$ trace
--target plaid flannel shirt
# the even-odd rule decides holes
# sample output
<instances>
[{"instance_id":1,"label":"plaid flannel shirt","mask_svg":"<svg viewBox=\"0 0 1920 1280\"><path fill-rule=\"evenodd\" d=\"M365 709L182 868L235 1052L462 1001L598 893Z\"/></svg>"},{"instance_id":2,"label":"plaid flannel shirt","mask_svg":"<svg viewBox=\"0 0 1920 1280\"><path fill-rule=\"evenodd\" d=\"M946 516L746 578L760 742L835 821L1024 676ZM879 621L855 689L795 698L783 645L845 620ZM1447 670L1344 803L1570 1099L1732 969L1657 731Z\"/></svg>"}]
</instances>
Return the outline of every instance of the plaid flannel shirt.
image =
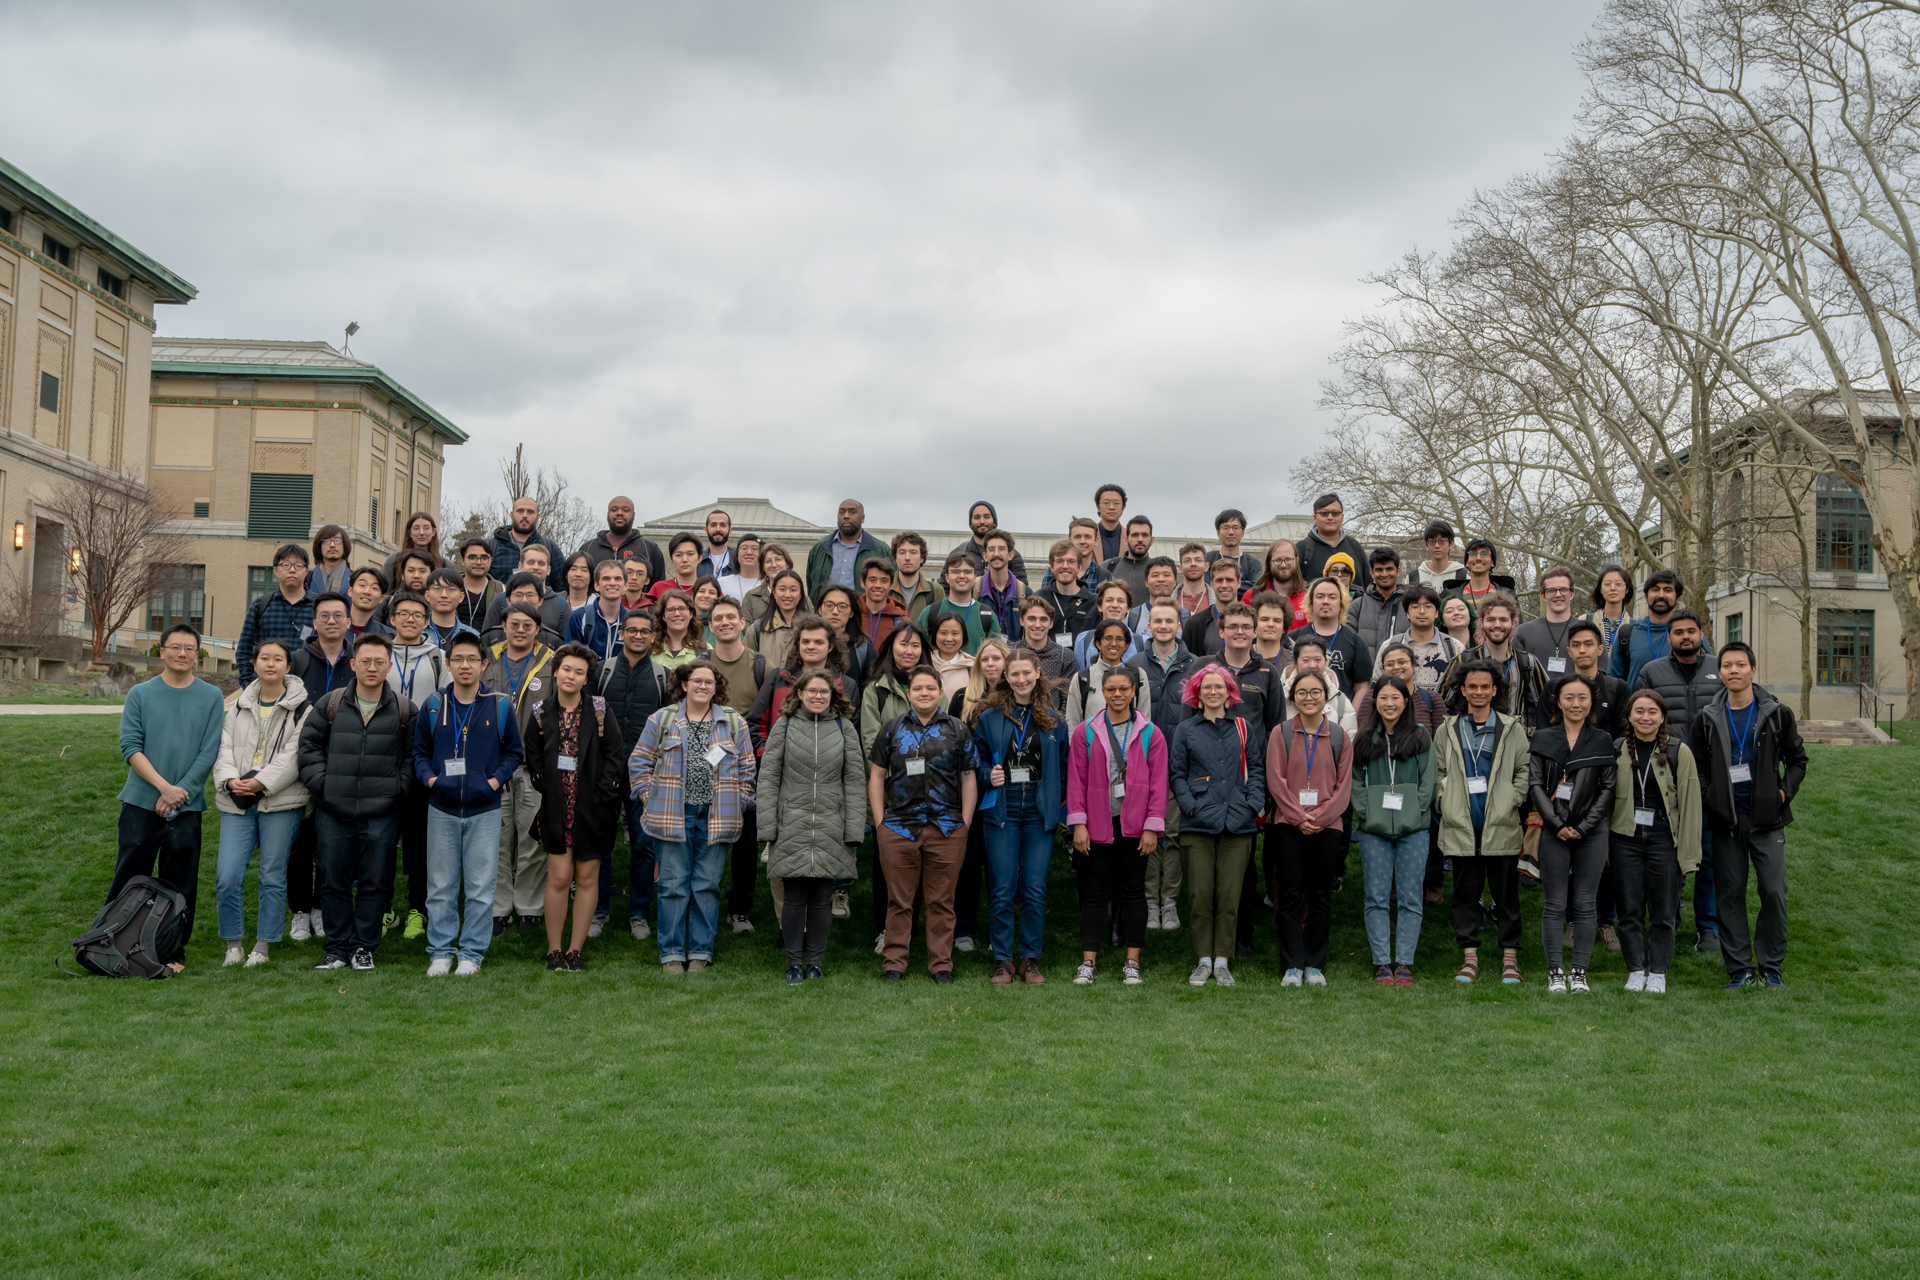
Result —
<instances>
[{"instance_id":1,"label":"plaid flannel shirt","mask_svg":"<svg viewBox=\"0 0 1920 1280\"><path fill-rule=\"evenodd\" d=\"M656 839L678 843L685 842L685 742L681 727L685 722L685 702L658 711L649 717L627 762L632 798L644 801L642 828ZM741 834L745 804L752 798L756 771L756 759L746 720L726 706L715 706L714 744L728 748L726 757L714 770L714 799L709 808L708 839L712 845L731 844Z\"/></svg>"}]
</instances>

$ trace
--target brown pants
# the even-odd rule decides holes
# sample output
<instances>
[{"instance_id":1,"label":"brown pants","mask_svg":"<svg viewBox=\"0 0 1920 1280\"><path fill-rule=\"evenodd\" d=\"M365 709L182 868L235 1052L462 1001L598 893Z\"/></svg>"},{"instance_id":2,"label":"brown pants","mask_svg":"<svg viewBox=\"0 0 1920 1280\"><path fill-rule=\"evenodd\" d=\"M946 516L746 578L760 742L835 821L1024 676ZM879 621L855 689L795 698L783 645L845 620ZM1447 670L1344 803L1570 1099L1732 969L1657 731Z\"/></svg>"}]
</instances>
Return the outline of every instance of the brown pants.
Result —
<instances>
[{"instance_id":1,"label":"brown pants","mask_svg":"<svg viewBox=\"0 0 1920 1280\"><path fill-rule=\"evenodd\" d=\"M955 890L966 852L968 828L959 826L951 835L942 836L936 826L921 827L917 840L907 840L883 825L876 830L879 859L884 875L888 898L883 955L883 971L906 972L916 893L924 890L929 972L951 971L956 921L954 906Z\"/></svg>"}]
</instances>

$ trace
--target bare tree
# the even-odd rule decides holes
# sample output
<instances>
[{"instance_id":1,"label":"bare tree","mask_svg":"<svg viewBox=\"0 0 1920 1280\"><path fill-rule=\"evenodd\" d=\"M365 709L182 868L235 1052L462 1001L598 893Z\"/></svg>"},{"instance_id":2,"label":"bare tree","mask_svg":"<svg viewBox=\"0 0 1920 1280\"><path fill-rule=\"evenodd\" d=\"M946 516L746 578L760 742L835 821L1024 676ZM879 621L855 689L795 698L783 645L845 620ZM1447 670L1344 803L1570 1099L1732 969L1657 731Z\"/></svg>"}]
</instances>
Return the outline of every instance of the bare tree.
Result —
<instances>
[{"instance_id":1,"label":"bare tree","mask_svg":"<svg viewBox=\"0 0 1920 1280\"><path fill-rule=\"evenodd\" d=\"M152 596L172 583L174 572L186 560L187 542L175 531L178 514L158 501L148 488L132 477L110 471L88 479L66 478L56 483L44 505L64 522L69 555L77 558L76 574L91 636L91 662L103 663L109 637L145 608Z\"/></svg>"}]
</instances>

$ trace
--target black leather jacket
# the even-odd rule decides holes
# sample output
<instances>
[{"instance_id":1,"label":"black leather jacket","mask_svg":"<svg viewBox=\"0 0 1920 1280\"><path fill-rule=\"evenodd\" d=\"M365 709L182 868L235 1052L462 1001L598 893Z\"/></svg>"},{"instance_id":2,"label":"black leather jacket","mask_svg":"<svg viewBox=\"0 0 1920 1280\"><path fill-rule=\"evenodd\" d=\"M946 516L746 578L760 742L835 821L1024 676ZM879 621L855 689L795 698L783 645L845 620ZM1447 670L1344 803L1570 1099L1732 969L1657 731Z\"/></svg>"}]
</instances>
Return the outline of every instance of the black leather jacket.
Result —
<instances>
[{"instance_id":1,"label":"black leather jacket","mask_svg":"<svg viewBox=\"0 0 1920 1280\"><path fill-rule=\"evenodd\" d=\"M1546 828L1556 834L1564 827L1574 827L1583 839L1602 829L1610 817L1616 778L1617 759L1613 737L1591 724L1584 725L1577 740L1570 748L1563 726L1555 724L1535 732L1530 742L1529 791L1532 806L1542 815ZM1555 793L1564 778L1571 782L1571 798L1556 800Z\"/></svg>"}]
</instances>

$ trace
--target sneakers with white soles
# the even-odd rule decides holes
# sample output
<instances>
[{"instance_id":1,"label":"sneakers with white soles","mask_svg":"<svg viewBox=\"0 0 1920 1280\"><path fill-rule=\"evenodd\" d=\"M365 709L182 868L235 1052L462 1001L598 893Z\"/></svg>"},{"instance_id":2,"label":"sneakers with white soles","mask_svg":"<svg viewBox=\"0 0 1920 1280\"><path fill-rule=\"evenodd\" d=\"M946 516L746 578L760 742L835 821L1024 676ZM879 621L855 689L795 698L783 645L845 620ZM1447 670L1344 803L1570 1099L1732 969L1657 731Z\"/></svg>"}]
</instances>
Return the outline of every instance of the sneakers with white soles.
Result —
<instances>
[{"instance_id":1,"label":"sneakers with white soles","mask_svg":"<svg viewBox=\"0 0 1920 1280\"><path fill-rule=\"evenodd\" d=\"M1213 975L1213 966L1210 959L1201 959L1190 975L1189 984L1196 987L1204 986Z\"/></svg>"},{"instance_id":2,"label":"sneakers with white soles","mask_svg":"<svg viewBox=\"0 0 1920 1280\"><path fill-rule=\"evenodd\" d=\"M480 971L480 964L470 960L461 960L455 970L455 976L476 976Z\"/></svg>"},{"instance_id":3,"label":"sneakers with white soles","mask_svg":"<svg viewBox=\"0 0 1920 1280\"><path fill-rule=\"evenodd\" d=\"M1231 987L1235 985L1235 979L1229 970L1227 958L1223 957L1216 957L1213 961L1213 975L1216 986Z\"/></svg>"},{"instance_id":4,"label":"sneakers with white soles","mask_svg":"<svg viewBox=\"0 0 1920 1280\"><path fill-rule=\"evenodd\" d=\"M308 912L297 912L292 914L288 935L290 941L299 942L307 941L313 936L309 923Z\"/></svg>"},{"instance_id":5,"label":"sneakers with white soles","mask_svg":"<svg viewBox=\"0 0 1920 1280\"><path fill-rule=\"evenodd\" d=\"M436 957L431 960L426 972L426 976L431 977L449 976L453 968L454 962L453 957Z\"/></svg>"},{"instance_id":6,"label":"sneakers with white soles","mask_svg":"<svg viewBox=\"0 0 1920 1280\"><path fill-rule=\"evenodd\" d=\"M1643 970L1635 970L1628 975L1624 989L1629 992L1644 992L1647 988L1648 973Z\"/></svg>"}]
</instances>

